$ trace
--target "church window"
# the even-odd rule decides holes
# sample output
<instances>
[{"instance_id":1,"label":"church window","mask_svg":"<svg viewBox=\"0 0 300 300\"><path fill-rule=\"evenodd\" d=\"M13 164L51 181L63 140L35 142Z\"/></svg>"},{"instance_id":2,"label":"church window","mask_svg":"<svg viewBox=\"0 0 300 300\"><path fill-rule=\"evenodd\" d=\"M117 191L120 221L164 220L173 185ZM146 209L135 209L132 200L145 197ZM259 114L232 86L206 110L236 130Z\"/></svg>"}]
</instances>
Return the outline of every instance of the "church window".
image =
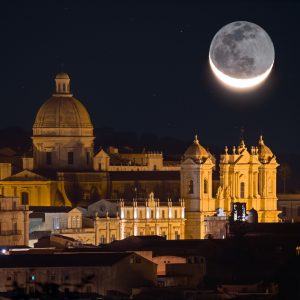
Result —
<instances>
[{"instance_id":1,"label":"church window","mask_svg":"<svg viewBox=\"0 0 300 300\"><path fill-rule=\"evenodd\" d=\"M154 217L154 212L155 211L151 210L151 219L155 218Z\"/></svg>"},{"instance_id":2,"label":"church window","mask_svg":"<svg viewBox=\"0 0 300 300\"><path fill-rule=\"evenodd\" d=\"M46 161L47 165L51 165L52 163L52 153L50 152L46 152Z\"/></svg>"},{"instance_id":3,"label":"church window","mask_svg":"<svg viewBox=\"0 0 300 300\"><path fill-rule=\"evenodd\" d=\"M241 199L245 198L245 184L246 183L242 182L240 184L240 198L243 198Z\"/></svg>"},{"instance_id":4,"label":"church window","mask_svg":"<svg viewBox=\"0 0 300 300\"><path fill-rule=\"evenodd\" d=\"M208 193L208 183L207 179L204 179L204 192L205 194Z\"/></svg>"},{"instance_id":5,"label":"church window","mask_svg":"<svg viewBox=\"0 0 300 300\"><path fill-rule=\"evenodd\" d=\"M74 153L72 152L68 152L68 164L73 164L74 162Z\"/></svg>"},{"instance_id":6,"label":"church window","mask_svg":"<svg viewBox=\"0 0 300 300\"><path fill-rule=\"evenodd\" d=\"M127 210L127 219L130 219L130 212L131 211Z\"/></svg>"},{"instance_id":7,"label":"church window","mask_svg":"<svg viewBox=\"0 0 300 300\"><path fill-rule=\"evenodd\" d=\"M178 213L176 209L174 212L174 218L177 219L178 217Z\"/></svg>"},{"instance_id":8,"label":"church window","mask_svg":"<svg viewBox=\"0 0 300 300\"><path fill-rule=\"evenodd\" d=\"M165 219L165 210L162 210L162 219Z\"/></svg>"},{"instance_id":9,"label":"church window","mask_svg":"<svg viewBox=\"0 0 300 300\"><path fill-rule=\"evenodd\" d=\"M29 203L29 199L28 192L22 192L21 195L21 201L22 205L28 205Z\"/></svg>"},{"instance_id":10,"label":"church window","mask_svg":"<svg viewBox=\"0 0 300 300\"><path fill-rule=\"evenodd\" d=\"M189 183L188 188L188 192L189 194L193 194L194 192L194 185L193 180L190 180Z\"/></svg>"},{"instance_id":11,"label":"church window","mask_svg":"<svg viewBox=\"0 0 300 300\"><path fill-rule=\"evenodd\" d=\"M140 211L139 214L139 218L142 219L142 211Z\"/></svg>"}]
</instances>

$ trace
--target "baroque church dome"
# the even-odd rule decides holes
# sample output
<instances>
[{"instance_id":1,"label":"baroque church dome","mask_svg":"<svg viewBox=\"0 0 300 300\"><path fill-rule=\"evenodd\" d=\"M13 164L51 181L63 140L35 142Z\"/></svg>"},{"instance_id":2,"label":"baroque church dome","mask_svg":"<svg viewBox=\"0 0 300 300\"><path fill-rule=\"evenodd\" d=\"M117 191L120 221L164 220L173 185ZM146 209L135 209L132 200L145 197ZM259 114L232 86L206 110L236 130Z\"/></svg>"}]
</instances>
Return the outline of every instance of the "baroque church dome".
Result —
<instances>
[{"instance_id":1,"label":"baroque church dome","mask_svg":"<svg viewBox=\"0 0 300 300\"><path fill-rule=\"evenodd\" d=\"M269 147L267 147L264 143L262 135L261 135L259 140L258 151L259 159L263 161L267 161L274 156L272 152Z\"/></svg>"},{"instance_id":2,"label":"baroque church dome","mask_svg":"<svg viewBox=\"0 0 300 300\"><path fill-rule=\"evenodd\" d=\"M190 158L195 159L197 160L202 158L203 157L208 157L209 155L206 149L201 145L200 144L198 140L197 135L196 135L192 145L188 147L184 154L184 157L185 159Z\"/></svg>"},{"instance_id":3,"label":"baroque church dome","mask_svg":"<svg viewBox=\"0 0 300 300\"><path fill-rule=\"evenodd\" d=\"M39 136L39 131L45 129L65 129L69 128L76 129L94 129L88 112L82 103L74 97L70 92L70 77L65 73L58 73L55 79L56 83L56 91L51 98L46 101L40 108L37 114L33 127L34 134L38 134ZM77 130L77 134L73 129L72 134L79 135L81 135L81 130Z\"/></svg>"}]
</instances>

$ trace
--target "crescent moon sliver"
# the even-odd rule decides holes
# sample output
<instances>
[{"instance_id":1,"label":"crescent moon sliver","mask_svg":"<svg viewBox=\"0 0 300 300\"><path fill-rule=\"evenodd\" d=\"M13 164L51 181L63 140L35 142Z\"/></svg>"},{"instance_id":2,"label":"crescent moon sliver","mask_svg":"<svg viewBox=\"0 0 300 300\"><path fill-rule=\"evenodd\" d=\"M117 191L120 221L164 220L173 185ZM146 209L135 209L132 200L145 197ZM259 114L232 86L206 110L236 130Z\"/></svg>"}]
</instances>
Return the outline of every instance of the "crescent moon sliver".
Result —
<instances>
[{"instance_id":1,"label":"crescent moon sliver","mask_svg":"<svg viewBox=\"0 0 300 300\"><path fill-rule=\"evenodd\" d=\"M213 62L209 53L209 60L210 66L215 76L222 82L228 86L239 89L251 88L256 86L263 82L268 76L270 73L272 69L274 63L263 73L255 77L251 78L241 79L232 77L225 74L216 67Z\"/></svg>"}]
</instances>

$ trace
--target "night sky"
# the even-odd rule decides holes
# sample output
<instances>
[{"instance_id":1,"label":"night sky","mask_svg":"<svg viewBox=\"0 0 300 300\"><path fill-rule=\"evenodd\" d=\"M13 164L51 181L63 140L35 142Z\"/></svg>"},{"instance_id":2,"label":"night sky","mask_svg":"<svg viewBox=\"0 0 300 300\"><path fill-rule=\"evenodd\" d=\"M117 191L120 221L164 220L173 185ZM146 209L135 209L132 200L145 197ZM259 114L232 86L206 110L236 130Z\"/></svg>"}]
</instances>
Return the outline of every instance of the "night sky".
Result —
<instances>
[{"instance_id":1,"label":"night sky","mask_svg":"<svg viewBox=\"0 0 300 300\"><path fill-rule=\"evenodd\" d=\"M1 110L0 127L21 126L29 130L33 124L36 111L54 90L54 75L62 69L72 77L71 88L76 98L80 99L90 112L94 127L112 127L120 131L151 132L160 136L171 136L186 140L192 140L195 133L199 135L200 142L204 145L213 144L224 146L239 143L240 127L244 126L246 144L255 144L262 130L266 142L274 152L299 153L300 141L298 133L300 129L299 98L300 43L299 39L300 23L300 3L284 1L160 1L161 5L147 4L151 1L130 2L96 1L1 1L1 66L0 70L1 90ZM208 65L208 53L211 40L217 31L226 24L238 20L244 20L256 23L266 30L275 45L275 64L271 75L262 87L246 94L235 93L225 89L214 78ZM231 104L237 102L245 103L243 105Z\"/></svg>"}]
</instances>

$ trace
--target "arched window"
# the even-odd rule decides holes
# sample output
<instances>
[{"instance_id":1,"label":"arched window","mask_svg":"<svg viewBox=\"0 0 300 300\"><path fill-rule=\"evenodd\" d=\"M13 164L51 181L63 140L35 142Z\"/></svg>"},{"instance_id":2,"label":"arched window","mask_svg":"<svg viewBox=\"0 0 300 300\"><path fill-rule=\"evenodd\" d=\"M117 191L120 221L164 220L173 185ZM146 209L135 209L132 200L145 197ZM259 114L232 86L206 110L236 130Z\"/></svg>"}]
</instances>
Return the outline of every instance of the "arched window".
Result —
<instances>
[{"instance_id":1,"label":"arched window","mask_svg":"<svg viewBox=\"0 0 300 300\"><path fill-rule=\"evenodd\" d=\"M194 187L193 180L190 180L189 183L188 188L188 192L189 194L193 194L194 192Z\"/></svg>"},{"instance_id":2,"label":"arched window","mask_svg":"<svg viewBox=\"0 0 300 300\"><path fill-rule=\"evenodd\" d=\"M22 205L28 205L29 203L29 197L28 192L22 192L21 195L21 201Z\"/></svg>"},{"instance_id":3,"label":"arched window","mask_svg":"<svg viewBox=\"0 0 300 300\"><path fill-rule=\"evenodd\" d=\"M151 210L151 219L154 219L154 212L155 211Z\"/></svg>"},{"instance_id":4,"label":"arched window","mask_svg":"<svg viewBox=\"0 0 300 300\"><path fill-rule=\"evenodd\" d=\"M208 183L207 179L204 179L204 193L207 194L208 192Z\"/></svg>"},{"instance_id":5,"label":"arched window","mask_svg":"<svg viewBox=\"0 0 300 300\"><path fill-rule=\"evenodd\" d=\"M174 212L174 218L177 219L178 218L178 214L176 209Z\"/></svg>"},{"instance_id":6,"label":"arched window","mask_svg":"<svg viewBox=\"0 0 300 300\"><path fill-rule=\"evenodd\" d=\"M162 210L162 219L165 219L165 210Z\"/></svg>"},{"instance_id":7,"label":"arched window","mask_svg":"<svg viewBox=\"0 0 300 300\"><path fill-rule=\"evenodd\" d=\"M241 199L245 198L245 184L246 183L242 182L240 184L240 198L243 198Z\"/></svg>"}]
</instances>

